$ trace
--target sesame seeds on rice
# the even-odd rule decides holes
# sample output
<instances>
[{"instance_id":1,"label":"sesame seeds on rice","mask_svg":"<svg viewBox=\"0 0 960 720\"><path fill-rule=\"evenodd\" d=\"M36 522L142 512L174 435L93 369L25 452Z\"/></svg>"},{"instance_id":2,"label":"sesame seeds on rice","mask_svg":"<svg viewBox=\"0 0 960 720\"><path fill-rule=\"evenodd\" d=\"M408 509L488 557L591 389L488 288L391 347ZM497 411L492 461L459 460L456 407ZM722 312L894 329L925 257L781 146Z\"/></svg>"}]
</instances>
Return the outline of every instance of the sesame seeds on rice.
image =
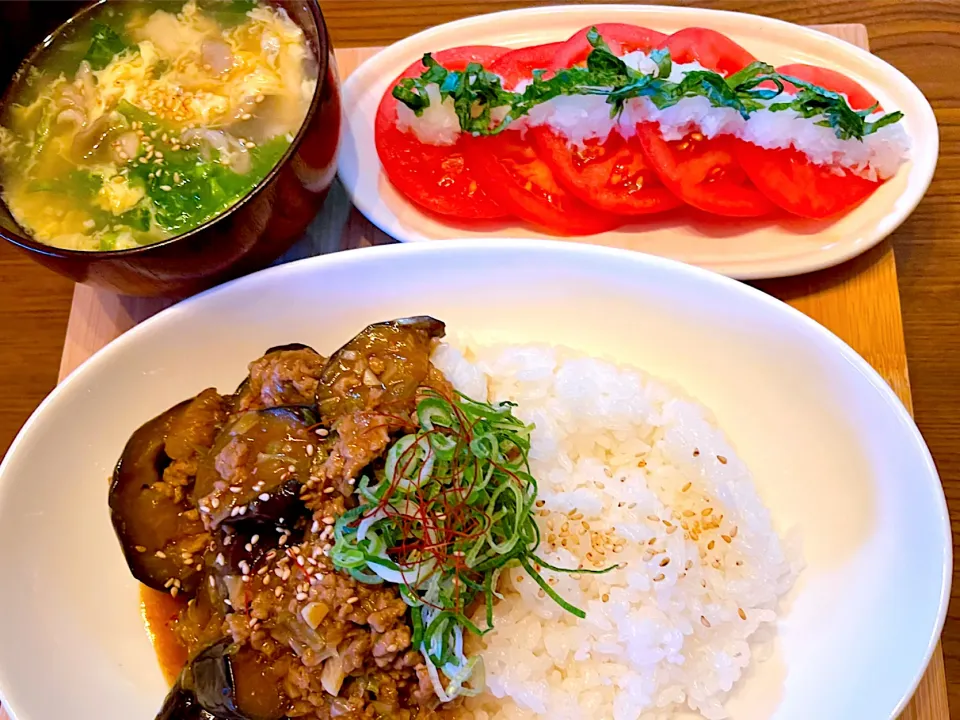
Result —
<instances>
[{"instance_id":1,"label":"sesame seeds on rice","mask_svg":"<svg viewBox=\"0 0 960 720\"><path fill-rule=\"evenodd\" d=\"M518 569L504 573L493 631L478 645L485 664L488 692L467 703L471 720L512 720L521 718L647 720L690 709L711 720L727 717L723 700L755 657L757 631L776 623L778 600L793 584L799 567L787 554L756 491L749 472L705 408L671 388L634 370L548 346L512 346L482 349L461 342L439 346L432 360L460 391L472 397L517 401L516 415L534 425L530 461L540 489L536 507L543 559L558 566L597 569L618 565L606 575L541 573L553 589L588 615L581 621L555 604Z\"/></svg>"}]
</instances>

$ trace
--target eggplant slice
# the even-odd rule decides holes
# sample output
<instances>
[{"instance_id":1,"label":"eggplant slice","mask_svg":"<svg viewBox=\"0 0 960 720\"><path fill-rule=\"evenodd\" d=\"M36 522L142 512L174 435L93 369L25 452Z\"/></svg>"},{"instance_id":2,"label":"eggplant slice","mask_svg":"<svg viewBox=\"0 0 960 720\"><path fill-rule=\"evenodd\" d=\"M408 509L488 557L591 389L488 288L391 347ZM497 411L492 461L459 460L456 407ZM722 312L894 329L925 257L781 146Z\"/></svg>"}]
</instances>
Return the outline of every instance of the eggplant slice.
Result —
<instances>
[{"instance_id":1,"label":"eggplant slice","mask_svg":"<svg viewBox=\"0 0 960 720\"><path fill-rule=\"evenodd\" d=\"M272 408L267 410L249 411L237 416L223 430L199 467L193 497L210 527L256 521L279 523L280 519L298 514L302 505L299 498L300 487L308 481L317 438L312 429L317 423L317 416L310 408Z\"/></svg>"},{"instance_id":2,"label":"eggplant slice","mask_svg":"<svg viewBox=\"0 0 960 720\"><path fill-rule=\"evenodd\" d=\"M317 380L327 360L310 346L298 342L269 348L262 357L249 364L249 374L237 389L234 403L236 412L276 407L313 406L317 385Z\"/></svg>"},{"instance_id":3,"label":"eggplant slice","mask_svg":"<svg viewBox=\"0 0 960 720\"><path fill-rule=\"evenodd\" d=\"M283 720L288 702L283 693L281 684L283 668L265 664L263 655L246 647L236 648L229 638L224 638L199 653L182 672L176 684L169 693L157 720L206 720L213 718L224 720Z\"/></svg>"},{"instance_id":4,"label":"eggplant slice","mask_svg":"<svg viewBox=\"0 0 960 720\"><path fill-rule=\"evenodd\" d=\"M130 438L115 469L109 493L111 519L131 572L138 580L152 588L163 591L175 586L178 591L191 594L195 591L202 572L201 556L210 539L190 496L199 456L212 443L218 428L225 418L223 399L211 388L193 399L182 402L142 426Z\"/></svg>"},{"instance_id":5,"label":"eggplant slice","mask_svg":"<svg viewBox=\"0 0 960 720\"><path fill-rule=\"evenodd\" d=\"M394 320L370 325L335 353L326 364L320 377L316 399L323 423L330 427L337 419L354 412L376 409L389 412L390 408L412 401L418 388L428 375L433 340L445 336L445 324L427 315Z\"/></svg>"}]
</instances>

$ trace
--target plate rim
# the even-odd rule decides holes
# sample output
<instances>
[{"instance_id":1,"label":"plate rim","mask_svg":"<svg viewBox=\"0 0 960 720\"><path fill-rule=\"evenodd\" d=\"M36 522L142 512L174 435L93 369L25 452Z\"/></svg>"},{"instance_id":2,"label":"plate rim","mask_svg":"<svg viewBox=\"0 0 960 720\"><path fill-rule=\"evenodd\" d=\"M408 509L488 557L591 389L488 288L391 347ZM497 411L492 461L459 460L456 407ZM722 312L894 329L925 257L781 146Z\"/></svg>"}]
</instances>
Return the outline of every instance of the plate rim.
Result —
<instances>
[{"instance_id":1,"label":"plate rim","mask_svg":"<svg viewBox=\"0 0 960 720\"><path fill-rule=\"evenodd\" d=\"M357 66L344 82L342 87L344 134L352 146L374 145L373 139L355 131L356 118L364 117L355 107L360 86L375 72L377 65L390 55L407 51L409 58L415 57L407 49L447 34L493 24L515 23L543 16L601 14L601 19L626 21L644 16L669 15L691 20L698 19L709 28L711 19L719 23L739 21L762 26L804 39L818 49L837 51L895 79L891 85L912 96L912 115L930 150L921 156L912 155L907 168L910 181L898 199L909 199L897 212L879 216L874 230L863 242L834 243L825 249L816 247L792 257L710 262L698 266L740 280L757 280L796 276L833 267L863 254L888 238L911 216L925 196L933 179L939 159L939 126L929 101L913 81L898 69L870 51L812 27L745 12L659 5L595 4L537 6L476 15L431 27L386 46ZM336 171L353 205L372 223L388 235L403 243L446 242L457 237L457 227L450 226L450 236L441 238L429 237L396 221L397 216L390 210L385 217L378 208L380 195L357 194L356 184L362 169L345 166L342 153ZM594 241L590 235L567 238L540 235L529 238L610 246ZM492 232L485 237L508 237L510 231ZM378 162L378 178L384 176Z\"/></svg>"},{"instance_id":2,"label":"plate rim","mask_svg":"<svg viewBox=\"0 0 960 720\"><path fill-rule=\"evenodd\" d=\"M860 354L833 332L794 307L754 287L694 265L647 253L603 246L536 239L502 237L494 239L462 239L444 243L423 243L409 246L399 245L371 246L344 252L315 256L268 268L213 288L169 307L135 326L99 349L62 380L35 409L18 433L0 464L0 514L15 476L8 470L33 428L41 423L48 409L75 386L82 386L84 377L112 355L123 353L127 346L139 342L139 336L152 334L154 326L174 321L177 315L191 312L209 297L234 292L246 285L254 285L266 278L278 283L285 275L316 272L318 267L330 271L339 265L372 262L400 253L426 255L493 250L552 253L566 253L588 257L596 255L686 275L696 282L718 285L778 312L785 313L808 332L813 333L843 360L850 364L879 395L913 445L919 450L925 473L931 485L945 543L941 550L942 560L938 610L926 642L923 661L889 717L896 718L910 701L921 681L940 641L950 599L953 563L952 527L942 483L932 455L912 415L887 382ZM32 716L18 715L3 688L9 686L4 680L4 668L0 664L0 695L12 720L41 720Z\"/></svg>"}]
</instances>

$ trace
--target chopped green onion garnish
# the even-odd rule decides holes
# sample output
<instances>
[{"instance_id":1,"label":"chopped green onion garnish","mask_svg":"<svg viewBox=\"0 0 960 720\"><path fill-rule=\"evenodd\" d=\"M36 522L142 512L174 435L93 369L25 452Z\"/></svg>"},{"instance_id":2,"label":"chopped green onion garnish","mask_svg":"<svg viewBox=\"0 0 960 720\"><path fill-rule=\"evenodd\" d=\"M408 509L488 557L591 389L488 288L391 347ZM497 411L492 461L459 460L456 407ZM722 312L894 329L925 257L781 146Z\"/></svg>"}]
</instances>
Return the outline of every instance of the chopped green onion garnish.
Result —
<instances>
[{"instance_id":1,"label":"chopped green onion garnish","mask_svg":"<svg viewBox=\"0 0 960 720\"><path fill-rule=\"evenodd\" d=\"M335 543L329 555L336 566L363 582L391 582L399 585L402 598L411 608L414 645L423 655L440 700L482 691L479 658L468 658L463 651L464 631L480 636L492 630L497 581L503 570L520 565L556 604L582 619L585 612L562 599L538 572L542 566L555 572L577 573L610 571L560 568L546 563L536 555L540 538L534 515L538 486L530 471L528 457L532 427L512 415L513 403L487 404L457 394L452 400L430 390L417 406L418 431L400 438L389 448L383 468L374 478L363 477L358 484L359 506L340 516L335 526ZM469 616L485 605L485 627L478 627ZM449 680L445 687L440 679L440 671Z\"/></svg>"}]
</instances>

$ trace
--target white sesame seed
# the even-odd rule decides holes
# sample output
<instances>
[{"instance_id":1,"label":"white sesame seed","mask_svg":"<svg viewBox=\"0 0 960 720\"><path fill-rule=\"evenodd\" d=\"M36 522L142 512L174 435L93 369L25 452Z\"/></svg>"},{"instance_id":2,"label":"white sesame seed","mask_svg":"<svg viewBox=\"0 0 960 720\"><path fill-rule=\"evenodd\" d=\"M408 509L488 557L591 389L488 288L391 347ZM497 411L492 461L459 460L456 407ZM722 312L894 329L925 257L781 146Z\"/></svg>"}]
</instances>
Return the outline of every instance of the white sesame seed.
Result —
<instances>
[{"instance_id":1,"label":"white sesame seed","mask_svg":"<svg viewBox=\"0 0 960 720\"><path fill-rule=\"evenodd\" d=\"M314 447L312 444L308 444L305 449L308 456L312 456L314 453Z\"/></svg>"},{"instance_id":2,"label":"white sesame seed","mask_svg":"<svg viewBox=\"0 0 960 720\"><path fill-rule=\"evenodd\" d=\"M298 601L302 601L307 599L307 597L308 597L306 593L300 592L301 593L297 593L296 598Z\"/></svg>"},{"instance_id":3,"label":"white sesame seed","mask_svg":"<svg viewBox=\"0 0 960 720\"><path fill-rule=\"evenodd\" d=\"M329 431L327 429L320 427L322 428L317 428L315 432L320 437L326 437L329 435Z\"/></svg>"},{"instance_id":4,"label":"white sesame seed","mask_svg":"<svg viewBox=\"0 0 960 720\"><path fill-rule=\"evenodd\" d=\"M251 544L256 545L258 542L260 538L259 534L254 534L251 539Z\"/></svg>"},{"instance_id":5,"label":"white sesame seed","mask_svg":"<svg viewBox=\"0 0 960 720\"><path fill-rule=\"evenodd\" d=\"M314 533L318 532L320 527L320 524L318 520L314 520L314 521L311 527L311 532Z\"/></svg>"},{"instance_id":6,"label":"white sesame seed","mask_svg":"<svg viewBox=\"0 0 960 720\"><path fill-rule=\"evenodd\" d=\"M214 576L210 575L208 579L210 587L213 588L215 587L216 583Z\"/></svg>"},{"instance_id":7,"label":"white sesame seed","mask_svg":"<svg viewBox=\"0 0 960 720\"><path fill-rule=\"evenodd\" d=\"M246 574L242 575L242 580L245 584L246 583L250 581L250 576Z\"/></svg>"},{"instance_id":8,"label":"white sesame seed","mask_svg":"<svg viewBox=\"0 0 960 720\"><path fill-rule=\"evenodd\" d=\"M251 543L246 543L244 547L247 552L252 552L253 548Z\"/></svg>"},{"instance_id":9,"label":"white sesame seed","mask_svg":"<svg viewBox=\"0 0 960 720\"><path fill-rule=\"evenodd\" d=\"M266 493L263 493L258 496L260 500L265 502L270 500L270 495Z\"/></svg>"},{"instance_id":10,"label":"white sesame seed","mask_svg":"<svg viewBox=\"0 0 960 720\"><path fill-rule=\"evenodd\" d=\"M239 515L241 515L241 516L246 514L247 508L246 506L241 506L239 509Z\"/></svg>"},{"instance_id":11,"label":"white sesame seed","mask_svg":"<svg viewBox=\"0 0 960 720\"><path fill-rule=\"evenodd\" d=\"M166 557L167 557L165 553L161 551L156 551L155 556L160 559L166 559Z\"/></svg>"}]
</instances>

